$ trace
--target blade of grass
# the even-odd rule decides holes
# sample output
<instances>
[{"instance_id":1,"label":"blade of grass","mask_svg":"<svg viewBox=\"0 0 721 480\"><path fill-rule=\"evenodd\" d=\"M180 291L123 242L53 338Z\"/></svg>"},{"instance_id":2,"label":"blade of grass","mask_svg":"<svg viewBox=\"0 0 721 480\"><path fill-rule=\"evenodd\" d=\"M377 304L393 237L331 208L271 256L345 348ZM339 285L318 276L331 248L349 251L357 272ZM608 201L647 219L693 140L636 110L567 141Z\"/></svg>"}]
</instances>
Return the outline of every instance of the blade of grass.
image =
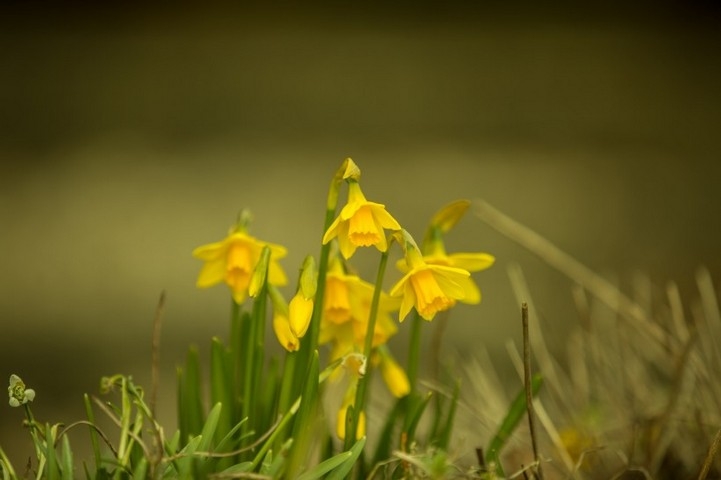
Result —
<instances>
[{"instance_id":1,"label":"blade of grass","mask_svg":"<svg viewBox=\"0 0 721 480\"><path fill-rule=\"evenodd\" d=\"M348 453L352 454L340 465L333 470L326 478L326 480L343 480L351 472L363 450L366 442L366 437L364 436L355 443Z\"/></svg>"},{"instance_id":2,"label":"blade of grass","mask_svg":"<svg viewBox=\"0 0 721 480\"><path fill-rule=\"evenodd\" d=\"M61 442L61 450L62 474L61 476L62 480L74 480L73 465L73 454L70 446L69 439L68 435L63 435Z\"/></svg>"},{"instance_id":3,"label":"blade of grass","mask_svg":"<svg viewBox=\"0 0 721 480\"><path fill-rule=\"evenodd\" d=\"M227 364L227 352L225 347L219 338L213 337L211 345L210 385L211 395L211 404L216 405L220 403L223 407L218 420L218 424L215 433L216 440L221 441L233 427L231 407L233 403L233 395L230 377L230 370Z\"/></svg>"},{"instance_id":4,"label":"blade of grass","mask_svg":"<svg viewBox=\"0 0 721 480\"><path fill-rule=\"evenodd\" d=\"M293 426L292 435L294 439L296 447L292 452L288 464L289 471L288 473L291 477L298 473L305 458L310 451L309 444L312 438L316 410L318 405L319 375L319 357L317 349L312 356L309 370L306 376L306 381L301 399L300 407Z\"/></svg>"},{"instance_id":5,"label":"blade of grass","mask_svg":"<svg viewBox=\"0 0 721 480\"><path fill-rule=\"evenodd\" d=\"M185 370L179 370L178 375L178 396L178 423L180 427L181 437L181 442L186 442L192 436L199 434L202 428L204 422L203 407L201 393L201 384L199 360L198 352L196 347L192 346L189 350L186 359L186 363Z\"/></svg>"},{"instance_id":6,"label":"blade of grass","mask_svg":"<svg viewBox=\"0 0 721 480\"><path fill-rule=\"evenodd\" d=\"M497 472L498 475L504 475L500 464L497 460L501 450L527 411L526 391L524 387L516 396L502 422L497 432L492 439L486 451L486 463L495 462L498 467ZM543 382L543 377L538 373L532 377L531 384L531 392L535 398Z\"/></svg>"},{"instance_id":7,"label":"blade of grass","mask_svg":"<svg viewBox=\"0 0 721 480\"><path fill-rule=\"evenodd\" d=\"M410 445L413 441L417 427L424 411L433 395L432 391L425 394L425 398L418 397L413 394L408 396L411 397L410 402L409 413L405 420L404 428L406 445Z\"/></svg>"},{"instance_id":8,"label":"blade of grass","mask_svg":"<svg viewBox=\"0 0 721 480\"><path fill-rule=\"evenodd\" d=\"M102 460L97 432L93 427L89 427L91 443L94 458L95 466L96 471L100 469ZM95 419L90 400L89 396L86 394L84 394L84 403L87 417L90 424L95 424Z\"/></svg>"}]
</instances>

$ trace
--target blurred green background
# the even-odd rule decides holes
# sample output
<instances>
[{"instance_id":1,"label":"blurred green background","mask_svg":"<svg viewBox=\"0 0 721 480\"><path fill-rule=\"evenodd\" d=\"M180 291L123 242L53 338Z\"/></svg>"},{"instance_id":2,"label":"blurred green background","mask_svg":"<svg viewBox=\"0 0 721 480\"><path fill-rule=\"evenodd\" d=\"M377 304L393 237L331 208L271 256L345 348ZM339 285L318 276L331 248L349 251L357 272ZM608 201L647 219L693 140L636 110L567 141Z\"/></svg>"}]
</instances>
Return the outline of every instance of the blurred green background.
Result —
<instances>
[{"instance_id":1,"label":"blurred green background","mask_svg":"<svg viewBox=\"0 0 721 480\"><path fill-rule=\"evenodd\" d=\"M344 157L351 156L361 166L366 196L385 205L419 239L429 218L441 205L458 198L482 198L534 229L589 266L628 287L640 270L662 289L673 278L692 299L694 270L703 263L720 279L721 84L719 9L710 3L668 3L630 7L615 3L574 8L493 3L474 8L457 5L319 5L312 7L230 5L147 7L137 3L115 8L59 6L42 9L20 2L4 8L0 22L0 226L0 380L16 372L39 393L33 408L40 419L70 422L82 417L82 392L96 393L100 375L122 372L148 384L151 324L159 292L167 291L162 350L164 421L174 422L174 372L190 342L207 352L210 335L225 335L230 301L225 287L200 292L193 285L201 264L189 255L195 246L222 238L242 206L255 212L254 234L291 250L284 264L292 279L305 254L318 254L327 182ZM551 334L576 321L567 280L469 214L448 239L448 249L492 252L498 265L476 277L485 295L481 307L458 309L450 323L446 349L470 354L481 345L502 356L504 340L519 337L518 309L505 270L511 262L521 263ZM0 442L6 450L30 453L18 434L22 412L4 408L0 414ZM375 272L375 257L361 255L359 267L368 278ZM551 343L560 349L564 336Z\"/></svg>"}]
</instances>

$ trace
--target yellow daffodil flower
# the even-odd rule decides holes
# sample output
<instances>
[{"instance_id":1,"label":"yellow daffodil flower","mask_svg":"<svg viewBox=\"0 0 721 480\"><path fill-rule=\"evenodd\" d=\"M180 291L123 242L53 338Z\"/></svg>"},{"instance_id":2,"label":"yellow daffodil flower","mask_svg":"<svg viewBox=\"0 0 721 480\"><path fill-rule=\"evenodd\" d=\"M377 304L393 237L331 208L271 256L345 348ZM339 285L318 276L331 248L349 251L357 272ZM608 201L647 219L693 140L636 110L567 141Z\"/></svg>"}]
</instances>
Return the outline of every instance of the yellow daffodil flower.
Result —
<instances>
[{"instance_id":1,"label":"yellow daffodil flower","mask_svg":"<svg viewBox=\"0 0 721 480\"><path fill-rule=\"evenodd\" d=\"M364 281L357 276L346 274L341 263L338 258L331 258L326 278L326 288L324 298L324 306L321 318L320 344L332 343L332 350L331 357L335 359L354 351L359 351L363 349L368 323L373 293L374 285ZM399 307L399 301L382 292L373 337L373 347L386 343L390 337L397 332L397 328L391 317L391 313L396 311Z\"/></svg>"},{"instance_id":2,"label":"yellow daffodil flower","mask_svg":"<svg viewBox=\"0 0 721 480\"><path fill-rule=\"evenodd\" d=\"M197 247L193 252L193 256L205 262L198 277L196 285L200 288L206 288L225 281L231 290L235 302L239 304L243 302L248 294L248 290L253 272L259 260L264 246L268 246L270 250L270 260L267 280L270 285L281 286L287 284L287 278L278 260L284 257L287 252L285 248L279 245L260 241L242 231L233 231L221 241Z\"/></svg>"},{"instance_id":3,"label":"yellow daffodil flower","mask_svg":"<svg viewBox=\"0 0 721 480\"><path fill-rule=\"evenodd\" d=\"M323 237L323 245L337 237L341 253L345 259L351 258L357 247L375 246L379 251L383 252L387 251L387 241L384 229L397 230L401 228L397 221L387 212L384 205L367 201L361 190L359 183L353 180L349 180L348 201L341 211L339 215L330 226Z\"/></svg>"},{"instance_id":4,"label":"yellow daffodil flower","mask_svg":"<svg viewBox=\"0 0 721 480\"><path fill-rule=\"evenodd\" d=\"M475 272L484 270L492 266L495 261L495 257L486 253L471 253L463 252L447 254L443 243L439 236L426 245L426 249L423 259L426 264L458 268L471 272ZM464 298L457 300L463 303L470 304L478 304L481 300L481 294L480 290L472 278L470 276L463 278L458 278L457 281L461 286L465 292ZM409 268L404 258L397 262L396 266L404 273L408 272Z\"/></svg>"},{"instance_id":5,"label":"yellow daffodil flower","mask_svg":"<svg viewBox=\"0 0 721 480\"><path fill-rule=\"evenodd\" d=\"M458 301L472 296L476 293L470 286L468 280L471 274L466 270L460 268L426 263L417 247L408 234L404 232L406 255L405 255L408 271L401 280L394 285L390 292L390 296L402 296L402 301L399 313L399 322L403 320L414 306L422 318L431 321L437 312L449 309Z\"/></svg>"}]
</instances>

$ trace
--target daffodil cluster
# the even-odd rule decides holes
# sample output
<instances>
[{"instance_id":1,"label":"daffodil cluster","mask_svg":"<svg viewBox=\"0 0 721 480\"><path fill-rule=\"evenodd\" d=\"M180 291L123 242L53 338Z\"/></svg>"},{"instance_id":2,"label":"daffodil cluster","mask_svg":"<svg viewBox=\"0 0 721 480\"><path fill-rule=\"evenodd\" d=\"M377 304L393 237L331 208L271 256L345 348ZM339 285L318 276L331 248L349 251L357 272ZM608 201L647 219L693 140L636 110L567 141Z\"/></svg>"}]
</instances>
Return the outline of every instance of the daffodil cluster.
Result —
<instances>
[{"instance_id":1,"label":"daffodil cluster","mask_svg":"<svg viewBox=\"0 0 721 480\"><path fill-rule=\"evenodd\" d=\"M393 396L400 398L410 394L414 385L390 352L386 342L399 331L394 316L401 322L414 310L420 318L430 321L440 312L450 309L458 302L473 304L481 302L481 292L469 274L490 267L495 259L486 253L446 253L443 237L456 223L468 207L468 202L461 201L451 204L433 217L421 248L382 203L367 201L360 184L360 170L351 159L346 159L331 183L319 267L311 257L306 258L292 299L287 303L279 289L288 282L279 260L286 255L285 247L256 239L247 233L247 221L239 221L224 240L197 248L192 254L205 262L196 283L201 288L224 282L229 287L236 304L241 304L249 296L256 296L264 284L273 305L272 323L278 342L292 355L302 354L306 342L312 350L318 345L329 345L329 362L341 359L350 380L338 414L337 433L340 438L346 437L346 426L351 425L358 437L364 430L365 368L377 368ZM374 247L381 253L381 267L375 283L367 282L354 273L349 263L357 248ZM405 256L397 264L402 276L386 294L381 287L389 247L398 242ZM347 186L347 201L336 215L339 191L344 182ZM408 361L417 362L417 357L410 356ZM420 345L410 345L417 352Z\"/></svg>"}]
</instances>

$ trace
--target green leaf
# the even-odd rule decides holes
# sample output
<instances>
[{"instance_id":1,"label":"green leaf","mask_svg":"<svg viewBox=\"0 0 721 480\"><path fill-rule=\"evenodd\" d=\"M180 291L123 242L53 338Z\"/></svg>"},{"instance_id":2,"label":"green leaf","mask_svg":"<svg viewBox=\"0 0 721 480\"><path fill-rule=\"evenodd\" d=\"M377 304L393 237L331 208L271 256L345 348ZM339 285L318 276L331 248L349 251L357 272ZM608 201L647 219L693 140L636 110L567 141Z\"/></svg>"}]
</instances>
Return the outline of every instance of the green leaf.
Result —
<instances>
[{"instance_id":1,"label":"green leaf","mask_svg":"<svg viewBox=\"0 0 721 480\"><path fill-rule=\"evenodd\" d=\"M177 478L181 479L188 478L192 478L194 457L193 454L198 450L198 446L202 440L202 438L199 434L198 436L191 438L186 446L179 452L179 456L166 470L163 476L166 478Z\"/></svg>"},{"instance_id":2,"label":"green leaf","mask_svg":"<svg viewBox=\"0 0 721 480\"><path fill-rule=\"evenodd\" d=\"M315 480L320 478L324 475L342 464L352 457L352 452L348 451L336 455L322 462L298 477L297 480Z\"/></svg>"},{"instance_id":3,"label":"green leaf","mask_svg":"<svg viewBox=\"0 0 721 480\"><path fill-rule=\"evenodd\" d=\"M366 437L364 436L355 443L347 453L351 453L351 455L340 465L330 473L326 480L343 480L350 473L357 461L364 448L366 441Z\"/></svg>"},{"instance_id":4,"label":"green leaf","mask_svg":"<svg viewBox=\"0 0 721 480\"><path fill-rule=\"evenodd\" d=\"M99 443L98 434L94 427L89 427L92 448L94 457L95 465L96 470L100 469L102 460ZM87 417L89 422L94 425L95 423L95 419L89 395L84 394L84 403Z\"/></svg>"},{"instance_id":5,"label":"green leaf","mask_svg":"<svg viewBox=\"0 0 721 480\"><path fill-rule=\"evenodd\" d=\"M428 392L425 397L426 398L420 399L413 394L409 395L409 413L405 420L404 430L406 433L406 440L408 445L410 445L414 438L415 432L423 413L429 402L432 397L432 392Z\"/></svg>"},{"instance_id":6,"label":"green leaf","mask_svg":"<svg viewBox=\"0 0 721 480\"><path fill-rule=\"evenodd\" d=\"M68 436L63 434L62 441L61 449L62 471L62 480L73 480L75 477L73 471L73 456L70 445Z\"/></svg>"},{"instance_id":7,"label":"green leaf","mask_svg":"<svg viewBox=\"0 0 721 480\"><path fill-rule=\"evenodd\" d=\"M247 461L229 467L221 471L220 474L221 477L225 475L228 476L235 474L250 472L252 469L252 462Z\"/></svg>"},{"instance_id":8,"label":"green leaf","mask_svg":"<svg viewBox=\"0 0 721 480\"><path fill-rule=\"evenodd\" d=\"M494 462L498 465L497 472L498 475L504 475L498 458L501 450L527 411L527 405L525 387L518 392L497 432L490 442L486 452L486 457L485 459L487 463ZM538 373L531 378L531 390L533 398L537 395L543 382L542 374Z\"/></svg>"},{"instance_id":9,"label":"green leaf","mask_svg":"<svg viewBox=\"0 0 721 480\"><path fill-rule=\"evenodd\" d=\"M139 461L134 469L132 478L135 480L145 480L147 475L148 465L148 460L144 457Z\"/></svg>"},{"instance_id":10,"label":"green leaf","mask_svg":"<svg viewBox=\"0 0 721 480\"><path fill-rule=\"evenodd\" d=\"M48 480L60 480L60 473L55 451L54 444L56 437L56 428L49 425L51 424L46 424L45 433L45 440L42 447L46 458L46 468Z\"/></svg>"},{"instance_id":11,"label":"green leaf","mask_svg":"<svg viewBox=\"0 0 721 480\"><path fill-rule=\"evenodd\" d=\"M312 355L302 395L299 409L295 419L292 432L292 437L295 441L297 447L291 451L291 456L289 460L289 470L288 474L292 477L299 471L300 467L304 462L308 452L309 448L298 448L301 446L308 446L313 441L314 417L317 407L318 402L319 378L319 357L317 349Z\"/></svg>"},{"instance_id":12,"label":"green leaf","mask_svg":"<svg viewBox=\"0 0 721 480\"><path fill-rule=\"evenodd\" d=\"M3 474L3 480L13 480L18 478L13 468L11 463L8 458L3 449L0 446L0 469Z\"/></svg>"},{"instance_id":13,"label":"green leaf","mask_svg":"<svg viewBox=\"0 0 721 480\"><path fill-rule=\"evenodd\" d=\"M200 374L199 357L197 348L193 346L189 350L186 359L185 371L178 369L178 424L180 429L181 441L185 442L192 436L199 434L203 425L203 417L202 392Z\"/></svg>"},{"instance_id":14,"label":"green leaf","mask_svg":"<svg viewBox=\"0 0 721 480\"><path fill-rule=\"evenodd\" d=\"M406 396L402 398L397 399L391 411L389 412L379 438L373 458L372 465L376 464L387 459L391 456L393 438L393 432L399 422L402 418L410 396Z\"/></svg>"},{"instance_id":15,"label":"green leaf","mask_svg":"<svg viewBox=\"0 0 721 480\"><path fill-rule=\"evenodd\" d=\"M279 453L275 456L265 472L261 472L273 478L281 478L283 470L284 470L289 451L293 443L293 439L291 438L286 441L282 446Z\"/></svg>"},{"instance_id":16,"label":"green leaf","mask_svg":"<svg viewBox=\"0 0 721 480\"><path fill-rule=\"evenodd\" d=\"M437 441L437 445L440 449L445 450L447 449L450 438L453 428L454 419L457 408L460 391L460 381L456 381L454 387L453 394L450 400L450 405L448 413L443 423L443 427Z\"/></svg>"},{"instance_id":17,"label":"green leaf","mask_svg":"<svg viewBox=\"0 0 721 480\"><path fill-rule=\"evenodd\" d=\"M231 367L226 349L220 340L217 337L212 339L211 350L211 404L215 404L222 403L223 407L218 420L218 427L215 433L215 440L219 441L224 438L233 427L233 417L232 406L234 401L233 394L233 388L230 376ZM227 462L233 459L229 457L220 463L227 463L220 468L225 468L231 464Z\"/></svg>"},{"instance_id":18,"label":"green leaf","mask_svg":"<svg viewBox=\"0 0 721 480\"><path fill-rule=\"evenodd\" d=\"M197 447L199 451L210 451L213 444L213 440L223 408L222 403L216 403L208 415L204 426L201 433L201 439Z\"/></svg>"}]
</instances>

